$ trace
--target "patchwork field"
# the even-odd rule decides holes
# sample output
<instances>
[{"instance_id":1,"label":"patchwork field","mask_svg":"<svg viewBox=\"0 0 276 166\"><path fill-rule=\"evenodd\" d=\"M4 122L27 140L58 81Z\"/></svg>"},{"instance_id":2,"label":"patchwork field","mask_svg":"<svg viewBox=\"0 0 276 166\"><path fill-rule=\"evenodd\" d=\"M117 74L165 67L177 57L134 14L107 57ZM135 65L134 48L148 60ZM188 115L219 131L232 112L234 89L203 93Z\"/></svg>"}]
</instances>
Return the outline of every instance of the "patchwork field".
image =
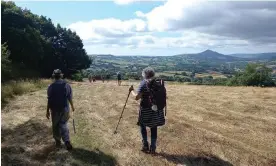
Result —
<instances>
[{"instance_id":1,"label":"patchwork field","mask_svg":"<svg viewBox=\"0 0 276 166\"><path fill-rule=\"evenodd\" d=\"M1 137L2 141L1 147L2 151L1 159L3 165L94 165L153 165L159 166L163 165L210 166L216 165L227 166L233 165L238 166L261 166L276 165L276 88L230 87L194 86L177 84L167 84L168 98L168 108L166 125L158 129L158 139L157 156L152 156L141 152L141 139L138 126L136 126L139 103L130 97L117 134L113 134L128 93L128 87L132 82L123 82L123 86L118 87L114 81L106 83L98 82L91 84L87 82L79 83L72 83L76 111L73 116L76 124L76 134L72 129L72 118L69 123L71 139L75 148L71 153L64 150L55 150L51 132L51 122L45 118L46 104L46 89L19 96L13 100L1 111L2 119L1 129L2 133ZM136 89L139 83L133 81Z\"/></svg>"}]
</instances>

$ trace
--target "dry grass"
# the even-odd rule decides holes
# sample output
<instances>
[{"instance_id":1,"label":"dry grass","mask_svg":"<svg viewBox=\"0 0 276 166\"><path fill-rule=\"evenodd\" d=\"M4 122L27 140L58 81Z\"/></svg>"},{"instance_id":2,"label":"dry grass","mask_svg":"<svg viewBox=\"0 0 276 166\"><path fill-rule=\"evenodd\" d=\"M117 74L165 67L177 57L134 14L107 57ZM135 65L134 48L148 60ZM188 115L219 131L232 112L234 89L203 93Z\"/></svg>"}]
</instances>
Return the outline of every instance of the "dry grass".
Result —
<instances>
[{"instance_id":1,"label":"dry grass","mask_svg":"<svg viewBox=\"0 0 276 166\"><path fill-rule=\"evenodd\" d=\"M42 88L47 86L51 81L46 79L41 79L37 80L30 80L12 81L8 82L4 84L1 84L1 104L3 105L7 104L7 102L17 95L22 95L22 94L36 91Z\"/></svg>"},{"instance_id":2,"label":"dry grass","mask_svg":"<svg viewBox=\"0 0 276 166\"><path fill-rule=\"evenodd\" d=\"M71 138L76 150L71 153L66 152L65 150L57 151L52 148L53 142L51 138L50 122L45 119L46 99L46 89L16 97L14 101L7 105L2 113L2 163L37 165L60 165L61 163L71 165L175 165L180 164L189 166L194 165L235 165L239 166L250 165L276 165L276 110L276 88L270 88L193 86L168 84L167 88L168 92L168 111L166 125L159 128L157 156L151 156L140 152L141 142L139 129L136 125L138 109L138 103L130 97L117 134L113 134L128 92L128 85L134 82L123 82L124 86L118 87L115 82L104 83L98 82L92 84L86 83L72 83L76 108L75 118L77 134L73 133L71 119L69 124L71 133ZM136 89L138 84L134 83Z\"/></svg>"},{"instance_id":3,"label":"dry grass","mask_svg":"<svg viewBox=\"0 0 276 166\"><path fill-rule=\"evenodd\" d=\"M211 76L215 79L220 78L228 78L222 74L213 73L215 74L213 74L205 73L203 74L196 74L195 78L196 77L200 78L204 77Z\"/></svg>"}]
</instances>

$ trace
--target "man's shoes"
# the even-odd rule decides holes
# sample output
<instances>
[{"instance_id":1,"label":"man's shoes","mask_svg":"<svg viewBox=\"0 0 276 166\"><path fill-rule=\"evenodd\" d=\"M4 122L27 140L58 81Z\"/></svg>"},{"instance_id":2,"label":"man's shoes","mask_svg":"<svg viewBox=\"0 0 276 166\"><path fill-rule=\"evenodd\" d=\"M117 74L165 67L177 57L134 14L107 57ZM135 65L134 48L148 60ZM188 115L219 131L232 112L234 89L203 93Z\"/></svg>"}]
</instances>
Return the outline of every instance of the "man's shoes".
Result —
<instances>
[{"instance_id":1,"label":"man's shoes","mask_svg":"<svg viewBox=\"0 0 276 166\"><path fill-rule=\"evenodd\" d=\"M66 141L68 142L65 142L66 149L69 151L71 151L73 148L70 142L71 141Z\"/></svg>"},{"instance_id":2,"label":"man's shoes","mask_svg":"<svg viewBox=\"0 0 276 166\"><path fill-rule=\"evenodd\" d=\"M62 146L61 145L61 141L60 140L56 140L55 146L57 147L55 148L61 148Z\"/></svg>"},{"instance_id":3,"label":"man's shoes","mask_svg":"<svg viewBox=\"0 0 276 166\"><path fill-rule=\"evenodd\" d=\"M146 152L150 151L149 150L149 148L148 144L144 144L141 151Z\"/></svg>"},{"instance_id":4,"label":"man's shoes","mask_svg":"<svg viewBox=\"0 0 276 166\"><path fill-rule=\"evenodd\" d=\"M149 152L149 153L154 155L155 153L156 155L156 148L151 146Z\"/></svg>"}]
</instances>

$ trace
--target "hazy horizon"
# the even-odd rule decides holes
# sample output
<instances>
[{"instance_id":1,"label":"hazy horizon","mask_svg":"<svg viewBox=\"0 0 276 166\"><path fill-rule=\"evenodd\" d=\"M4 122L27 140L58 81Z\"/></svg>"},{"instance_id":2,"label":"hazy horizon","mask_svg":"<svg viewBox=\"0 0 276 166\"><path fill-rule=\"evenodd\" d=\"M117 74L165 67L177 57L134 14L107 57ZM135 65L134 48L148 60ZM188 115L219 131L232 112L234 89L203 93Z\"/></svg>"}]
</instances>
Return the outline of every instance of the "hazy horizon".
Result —
<instances>
[{"instance_id":1,"label":"hazy horizon","mask_svg":"<svg viewBox=\"0 0 276 166\"><path fill-rule=\"evenodd\" d=\"M49 17L55 24L59 23L64 27L69 28L77 33L83 41L84 47L88 54L140 55L158 56L167 56L186 53L197 53L209 49L223 54L276 52L276 2L248 1L243 2L235 1L217 1L193 0L189 1L171 0L160 1L122 0L115 0L102 2L92 1L78 2L74 1L64 2L50 1L46 2L36 1L22 2L24 1L16 1L17 5L24 8L30 9L33 13Z\"/></svg>"},{"instance_id":2,"label":"hazy horizon","mask_svg":"<svg viewBox=\"0 0 276 166\"><path fill-rule=\"evenodd\" d=\"M127 54L123 55L117 54L111 54L113 53L105 54L95 54L97 53L89 54L87 55L105 55L120 56L171 56L183 54L196 54L204 52L209 50L210 51L216 52L220 54L227 55L232 56L230 55L241 54L262 54L271 53L275 53L276 55L276 51L274 52L266 52L250 53L237 53L225 54L215 51L216 50L206 49L208 50L199 51L201 52L186 53L182 53L170 55L143 55Z\"/></svg>"}]
</instances>

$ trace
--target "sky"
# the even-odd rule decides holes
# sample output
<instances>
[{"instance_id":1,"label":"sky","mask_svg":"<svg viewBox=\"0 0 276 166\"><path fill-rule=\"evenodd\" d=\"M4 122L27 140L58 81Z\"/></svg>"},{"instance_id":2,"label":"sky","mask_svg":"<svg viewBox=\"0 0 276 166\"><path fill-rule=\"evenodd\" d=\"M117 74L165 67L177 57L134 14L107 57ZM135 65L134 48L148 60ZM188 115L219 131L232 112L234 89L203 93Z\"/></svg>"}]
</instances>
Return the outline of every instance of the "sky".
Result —
<instances>
[{"instance_id":1,"label":"sky","mask_svg":"<svg viewBox=\"0 0 276 166\"><path fill-rule=\"evenodd\" d=\"M249 53L276 52L276 1L217 1L195 0L170 0L156 1L150 0L146 1L136 0L113 0L108 1L50 1L46 2L38 1L15 1L16 5L21 7L30 9L33 13L46 16L52 19L55 24L59 23L64 27L69 28L77 33L83 41L86 50L88 54L138 55L146 55L157 56L172 55L186 53L197 53L209 49L225 54L240 53Z\"/></svg>"}]
</instances>

